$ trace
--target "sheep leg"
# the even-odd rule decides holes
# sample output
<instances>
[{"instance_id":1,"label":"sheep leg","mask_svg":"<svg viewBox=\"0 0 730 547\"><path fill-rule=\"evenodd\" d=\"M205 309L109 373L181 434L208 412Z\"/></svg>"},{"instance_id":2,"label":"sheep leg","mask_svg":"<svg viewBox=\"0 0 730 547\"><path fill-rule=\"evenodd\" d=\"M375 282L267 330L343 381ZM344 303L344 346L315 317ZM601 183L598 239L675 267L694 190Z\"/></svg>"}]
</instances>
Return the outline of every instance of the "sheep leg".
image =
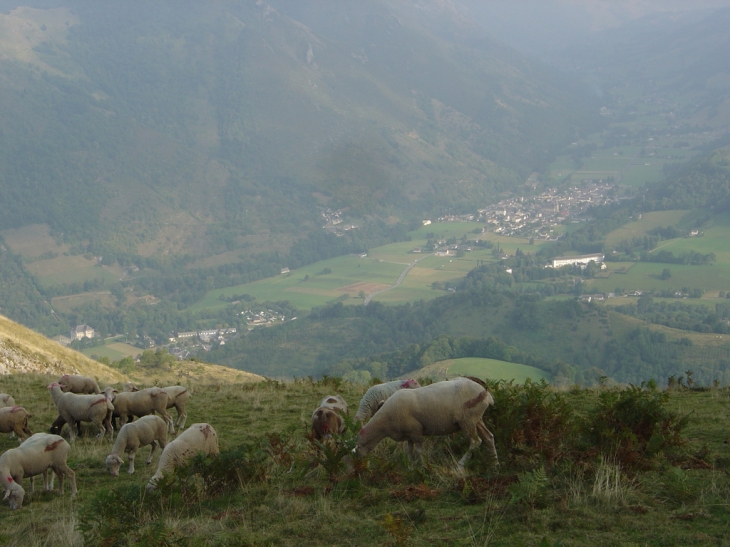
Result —
<instances>
[{"instance_id":1,"label":"sheep leg","mask_svg":"<svg viewBox=\"0 0 730 547\"><path fill-rule=\"evenodd\" d=\"M54 482L55 478L54 474L49 471L50 470L46 469L43 474L44 478L44 486L45 490L50 491L52 491L54 487Z\"/></svg>"},{"instance_id":2,"label":"sheep leg","mask_svg":"<svg viewBox=\"0 0 730 547\"><path fill-rule=\"evenodd\" d=\"M477 432L480 437L488 447L493 457L496 464L499 464L499 461L494 441L494 436L492 434L481 420L477 423L476 428Z\"/></svg>"},{"instance_id":3,"label":"sheep leg","mask_svg":"<svg viewBox=\"0 0 730 547\"><path fill-rule=\"evenodd\" d=\"M103 424L104 420L100 420L96 424L99 430L99 432L96 437L98 439L103 439L105 435L106 431L106 429Z\"/></svg>"},{"instance_id":4,"label":"sheep leg","mask_svg":"<svg viewBox=\"0 0 730 547\"><path fill-rule=\"evenodd\" d=\"M421 443L410 440L407 440L406 450L408 457L412 464L419 464L422 462L421 451Z\"/></svg>"},{"instance_id":5,"label":"sheep leg","mask_svg":"<svg viewBox=\"0 0 730 547\"><path fill-rule=\"evenodd\" d=\"M175 426L173 421L171 417L166 411L167 410L162 410L161 415L167 424L169 433L174 434L175 430Z\"/></svg>"},{"instance_id":6,"label":"sheep leg","mask_svg":"<svg viewBox=\"0 0 730 547\"><path fill-rule=\"evenodd\" d=\"M30 476L30 488L29 493L32 494L33 494L35 489L34 488L35 478L34 476ZM17 479L16 482L17 484Z\"/></svg>"},{"instance_id":7,"label":"sheep leg","mask_svg":"<svg viewBox=\"0 0 730 547\"><path fill-rule=\"evenodd\" d=\"M176 407L178 412L178 417L175 424L175 425L179 431L180 430L184 428L187 417L187 414L184 409L179 409L181 408Z\"/></svg>"},{"instance_id":8,"label":"sheep leg","mask_svg":"<svg viewBox=\"0 0 730 547\"><path fill-rule=\"evenodd\" d=\"M148 457L146 461L147 466L148 465L152 463L152 459L153 453L154 453L157 446L157 441L152 441L151 446L151 450Z\"/></svg>"},{"instance_id":9,"label":"sheep leg","mask_svg":"<svg viewBox=\"0 0 730 547\"><path fill-rule=\"evenodd\" d=\"M53 467L54 473L58 476L59 480L59 491L62 495L63 491L64 479L67 475L71 484L71 496L75 497L77 493L77 490L74 471L64 462L63 462Z\"/></svg>"},{"instance_id":10,"label":"sheep leg","mask_svg":"<svg viewBox=\"0 0 730 547\"><path fill-rule=\"evenodd\" d=\"M464 468L466 463L470 457L472 452L481 445L482 441L481 437L478 434L476 428L469 434L470 441L470 445L467 451L462 458L458 461L458 466L461 470Z\"/></svg>"},{"instance_id":11,"label":"sheep leg","mask_svg":"<svg viewBox=\"0 0 730 547\"><path fill-rule=\"evenodd\" d=\"M134 461L137 449L135 448L134 448L129 451L129 465L128 474L133 474L134 472Z\"/></svg>"}]
</instances>

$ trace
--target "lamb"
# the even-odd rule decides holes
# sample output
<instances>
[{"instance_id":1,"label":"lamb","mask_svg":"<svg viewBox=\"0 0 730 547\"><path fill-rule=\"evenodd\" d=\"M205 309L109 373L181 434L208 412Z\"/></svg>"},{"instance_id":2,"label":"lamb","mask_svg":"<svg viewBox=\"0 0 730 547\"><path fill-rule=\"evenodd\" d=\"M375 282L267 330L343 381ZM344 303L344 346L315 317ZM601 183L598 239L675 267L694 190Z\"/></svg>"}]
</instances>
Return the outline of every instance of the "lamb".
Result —
<instances>
[{"instance_id":1,"label":"lamb","mask_svg":"<svg viewBox=\"0 0 730 547\"><path fill-rule=\"evenodd\" d=\"M0 408L0 433L14 433L21 443L23 438L31 436L32 434L28 427L28 419L33 416L24 408L20 406L14 406L10 407Z\"/></svg>"},{"instance_id":2,"label":"lamb","mask_svg":"<svg viewBox=\"0 0 730 547\"><path fill-rule=\"evenodd\" d=\"M83 395L62 392L60 384L53 382L48 387L61 418L69 425L71 442L75 441L76 433L74 425L76 421L93 422L99 430L98 438L102 438L108 429L113 437L113 431L110 421L111 414L115 407L102 395Z\"/></svg>"},{"instance_id":3,"label":"lamb","mask_svg":"<svg viewBox=\"0 0 730 547\"><path fill-rule=\"evenodd\" d=\"M58 382L61 386L62 391L80 394L97 394L101 393L98 385L96 381L89 377L78 375L70 375L66 374L59 378Z\"/></svg>"},{"instance_id":4,"label":"lamb","mask_svg":"<svg viewBox=\"0 0 730 547\"><path fill-rule=\"evenodd\" d=\"M129 418L134 416L139 417L157 412L165 421L168 425L169 432L174 434L174 427L172 419L166 411L168 400L167 393L158 387L148 388L134 392L119 392L113 388L108 387L104 389L104 393L109 400L113 402L114 408L114 415L119 416L122 427L126 424Z\"/></svg>"},{"instance_id":5,"label":"lamb","mask_svg":"<svg viewBox=\"0 0 730 547\"><path fill-rule=\"evenodd\" d=\"M417 381L412 379L398 380L376 385L369 388L361 400L358 411L355 416L355 420L363 423L376 413L380 405L397 391L401 389L411 389L420 387Z\"/></svg>"},{"instance_id":6,"label":"lamb","mask_svg":"<svg viewBox=\"0 0 730 547\"><path fill-rule=\"evenodd\" d=\"M59 478L59 489L63 492L64 477L68 475L71 485L71 497L75 496L77 492L74 472L67 464L67 456L71 445L60 436L43 433L36 433L30 437L17 448L7 450L0 458L0 481L5 492L4 499L9 499L10 509L19 509L22 505L25 495L25 491L20 483L24 477L31 477L31 494L34 490L33 476L43 474L45 490L53 490L53 475L48 479L48 470L52 469Z\"/></svg>"},{"instance_id":7,"label":"lamb","mask_svg":"<svg viewBox=\"0 0 730 547\"><path fill-rule=\"evenodd\" d=\"M149 466L152 461L153 454L158 444L163 450L167 443L167 425L163 419L155 415L147 415L134 422L125 424L120 430L111 452L106 459L106 464L113 476L118 476L120 467L123 463L122 456L124 452L129 453L129 474L134 474L134 462L136 451L141 447L151 444L151 451L146 462Z\"/></svg>"},{"instance_id":8,"label":"lamb","mask_svg":"<svg viewBox=\"0 0 730 547\"><path fill-rule=\"evenodd\" d=\"M214 428L206 423L197 423L192 425L164 448L159 460L156 473L152 476L146 487L149 492L156 489L157 483L164 474L172 472L174 468L182 465L198 453L202 453L209 457L219 454L218 438Z\"/></svg>"},{"instance_id":9,"label":"lamb","mask_svg":"<svg viewBox=\"0 0 730 547\"><path fill-rule=\"evenodd\" d=\"M496 463L498 459L492 434L485 426L482 417L487 408L494 403L492 396L484 387L467 378L460 377L452 380L440 382L416 389L402 390L395 393L386 401L369 422L360 430L357 445L353 452L359 455L364 455L372 451L383 438L388 437L396 441L408 441L407 452L412 462L419 458L423 437L446 435L462 430L470 439L470 447L458 463L459 468L463 469L472 451L484 441L488 446Z\"/></svg>"},{"instance_id":10,"label":"lamb","mask_svg":"<svg viewBox=\"0 0 730 547\"><path fill-rule=\"evenodd\" d=\"M15 401L13 397L7 394L0 394L0 408L16 406L16 405Z\"/></svg>"},{"instance_id":11,"label":"lamb","mask_svg":"<svg viewBox=\"0 0 730 547\"><path fill-rule=\"evenodd\" d=\"M348 409L347 404L343 398L338 395L324 397L319 406L314 412L312 416L312 432L316 439L320 440L332 437L332 433L343 433L345 429L345 425L341 416L348 413Z\"/></svg>"},{"instance_id":12,"label":"lamb","mask_svg":"<svg viewBox=\"0 0 730 547\"><path fill-rule=\"evenodd\" d=\"M162 388L168 395L167 409L175 407L177 411L177 418L175 421L174 426L179 429L184 428L187 417L187 413L185 407L188 400L192 395L185 387L177 385L178 386L170 386ZM124 385L124 392L135 392L139 390L134 383L129 382Z\"/></svg>"}]
</instances>

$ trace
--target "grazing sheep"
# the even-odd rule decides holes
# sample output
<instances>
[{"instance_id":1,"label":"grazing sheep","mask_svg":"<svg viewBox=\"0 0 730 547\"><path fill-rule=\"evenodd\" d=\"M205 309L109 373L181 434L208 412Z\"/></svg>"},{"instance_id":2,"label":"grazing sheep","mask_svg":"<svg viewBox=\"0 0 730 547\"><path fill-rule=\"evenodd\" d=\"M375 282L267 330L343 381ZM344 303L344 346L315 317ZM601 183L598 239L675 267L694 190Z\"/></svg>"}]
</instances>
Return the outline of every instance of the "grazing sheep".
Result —
<instances>
[{"instance_id":1,"label":"grazing sheep","mask_svg":"<svg viewBox=\"0 0 730 547\"><path fill-rule=\"evenodd\" d=\"M483 422L482 417L488 406L494 403L492 396L486 389L470 379L464 377L440 382L416 389L398 391L388 398L366 426L361 429L355 451L359 455L364 455L372 451L383 438L388 437L396 441L408 441L407 450L409 458L413 461L420 456L420 450L423 437L446 435L462 430L470 439L470 447L458 464L462 469L474 449L484 441L488 445L496 463L498 460L493 436Z\"/></svg>"},{"instance_id":2,"label":"grazing sheep","mask_svg":"<svg viewBox=\"0 0 730 547\"><path fill-rule=\"evenodd\" d=\"M157 412L165 421L168 425L169 432L174 434L174 427L172 419L166 410L169 399L167 393L158 387L148 388L134 392L119 392L115 389L111 387L104 388L104 395L114 404L113 415L120 417L120 423L122 427L127 423L128 419L135 416L140 417Z\"/></svg>"},{"instance_id":3,"label":"grazing sheep","mask_svg":"<svg viewBox=\"0 0 730 547\"><path fill-rule=\"evenodd\" d=\"M177 385L179 386L170 386L162 388L168 395L167 409L175 407L177 411L177 418L174 423L174 426L179 429L184 428L187 417L187 413L185 407L188 400L192 395L187 388ZM123 392L136 392L140 390L134 383L129 382L124 385Z\"/></svg>"},{"instance_id":4,"label":"grazing sheep","mask_svg":"<svg viewBox=\"0 0 730 547\"><path fill-rule=\"evenodd\" d=\"M369 388L361 400L358 410L354 420L364 422L376 413L380 405L397 391L403 389L411 389L420 387L417 381L412 379L398 380L375 385Z\"/></svg>"},{"instance_id":5,"label":"grazing sheep","mask_svg":"<svg viewBox=\"0 0 730 547\"><path fill-rule=\"evenodd\" d=\"M76 421L93 422L99 430L97 437L102 439L107 429L113 437L113 431L110 421L111 414L115 407L102 395L81 395L69 392L63 393L58 383L54 382L48 386L52 397L60 416L69 426L71 443L75 440L76 434L74 426Z\"/></svg>"},{"instance_id":6,"label":"grazing sheep","mask_svg":"<svg viewBox=\"0 0 730 547\"><path fill-rule=\"evenodd\" d=\"M13 397L7 394L0 394L0 408L15 406L17 406Z\"/></svg>"},{"instance_id":7,"label":"grazing sheep","mask_svg":"<svg viewBox=\"0 0 730 547\"><path fill-rule=\"evenodd\" d=\"M106 464L113 476L118 476L120 467L123 463L122 456L125 452L129 452L129 466L128 473L133 475L135 454L140 447L151 445L151 450L146 463L150 465L155 448L159 445L163 450L167 443L167 425L163 419L155 415L149 415L141 418L135 422L126 424L120 429L111 452L106 459Z\"/></svg>"},{"instance_id":8,"label":"grazing sheep","mask_svg":"<svg viewBox=\"0 0 730 547\"><path fill-rule=\"evenodd\" d=\"M206 423L196 423L191 426L165 447L159 459L156 473L151 478L146 487L148 491L155 489L157 482L166 473L172 472L174 468L182 465L198 453L202 453L208 456L219 454L218 437L212 426Z\"/></svg>"},{"instance_id":9,"label":"grazing sheep","mask_svg":"<svg viewBox=\"0 0 730 547\"><path fill-rule=\"evenodd\" d=\"M58 382L61 386L62 392L69 392L79 394L97 394L101 393L98 385L96 381L89 377L78 375L69 375L67 374L59 378Z\"/></svg>"},{"instance_id":10,"label":"grazing sheep","mask_svg":"<svg viewBox=\"0 0 730 547\"><path fill-rule=\"evenodd\" d=\"M43 433L36 433L30 437L17 448L10 449L0 456L0 481L5 492L4 499L8 499L11 509L19 509L22 505L26 493L21 484L23 477L31 477L31 494L34 490L33 476L43 474L45 490L53 490L53 475L48 479L48 470L52 469L59 478L59 490L63 492L64 477L68 476L71 483L71 493L72 497L76 495L77 491L74 471L67 466L67 456L71 445L60 436Z\"/></svg>"},{"instance_id":11,"label":"grazing sheep","mask_svg":"<svg viewBox=\"0 0 730 547\"><path fill-rule=\"evenodd\" d=\"M32 434L28 427L28 419L33 416L24 408L20 406L14 406L10 407L0 408L0 433L14 433L21 443L24 437L32 436Z\"/></svg>"},{"instance_id":12,"label":"grazing sheep","mask_svg":"<svg viewBox=\"0 0 730 547\"><path fill-rule=\"evenodd\" d=\"M345 429L345 425L341 416L348 413L347 402L339 395L325 397L321 402L319 407L315 410L312 416L312 430L315 437L319 440L327 438L331 438L333 433L343 433Z\"/></svg>"}]
</instances>

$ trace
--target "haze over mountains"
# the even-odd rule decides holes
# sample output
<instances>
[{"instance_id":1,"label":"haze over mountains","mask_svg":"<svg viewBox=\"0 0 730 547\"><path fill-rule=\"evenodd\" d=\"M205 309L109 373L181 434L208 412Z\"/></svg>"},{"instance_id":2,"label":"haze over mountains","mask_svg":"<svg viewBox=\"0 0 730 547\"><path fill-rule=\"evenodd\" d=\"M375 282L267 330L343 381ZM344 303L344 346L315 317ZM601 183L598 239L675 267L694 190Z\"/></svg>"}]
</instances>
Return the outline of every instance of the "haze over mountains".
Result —
<instances>
[{"instance_id":1,"label":"haze over mountains","mask_svg":"<svg viewBox=\"0 0 730 547\"><path fill-rule=\"evenodd\" d=\"M365 252L380 245L408 239L422 220L450 214L470 214L487 205L594 179L620 180L627 195L674 173L692 156L727 144L730 109L729 38L730 0L688 2L575 0L510 2L458 0L341 1L277 0L242 2L87 2L64 0L0 1L0 312L50 335L66 334L75 324L93 323L99 334L166 343L173 332L246 325L236 303L256 300L239 286L332 257ZM354 358L447 334L462 336L464 307L454 299L452 331L435 321L426 335L376 342L362 337L361 321L332 317L340 329L356 324L338 340ZM243 338L206 355L228 364L265 367L273 355L271 339L288 336L271 329L245 358ZM704 185L717 174L702 162L670 181L669 195L709 195ZM316 305L368 291L324 266L306 275L331 284ZM343 358L339 352L322 353L302 351L298 371L318 374ZM598 230L587 229L586 241L543 251L540 260L563 251L605 251ZM265 305L291 317L302 314L282 295L274 295ZM410 300L432 299L453 280L443 276ZM529 348L530 358L555 353L544 339ZM390 286L388 278L355 280L372 289ZM578 362L571 339L559 358ZM726 196L721 187L710 201L717 213ZM509 343L509 332L474 330L481 336L496 334ZM501 241L494 253L485 255L496 269ZM630 183L625 171L646 169ZM688 180L699 188L677 192ZM613 337L599 320L601 336ZM687 200L666 198L682 208ZM327 324L321 340L332 336ZM672 233L690 227L687 220Z\"/></svg>"},{"instance_id":2,"label":"haze over mountains","mask_svg":"<svg viewBox=\"0 0 730 547\"><path fill-rule=\"evenodd\" d=\"M47 222L53 231L71 241L100 240L118 250L150 255L150 250L199 254L223 232L229 248L240 247L247 236L269 231L296 232L316 227L319 205L354 208L358 212L401 217L462 208L520 184L568 142L596 127L595 106L585 89L494 41L447 3L397 2L352 2L93 3L55 2L4 3L1 82L0 228ZM175 225L174 243L144 249L141 245Z\"/></svg>"}]
</instances>

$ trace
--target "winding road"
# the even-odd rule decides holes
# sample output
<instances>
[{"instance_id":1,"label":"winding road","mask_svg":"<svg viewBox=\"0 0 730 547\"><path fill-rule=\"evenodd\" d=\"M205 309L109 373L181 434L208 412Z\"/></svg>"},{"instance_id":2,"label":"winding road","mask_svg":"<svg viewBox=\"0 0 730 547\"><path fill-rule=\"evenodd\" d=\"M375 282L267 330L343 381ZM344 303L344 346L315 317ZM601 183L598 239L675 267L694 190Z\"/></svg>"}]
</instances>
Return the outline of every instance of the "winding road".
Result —
<instances>
[{"instance_id":1,"label":"winding road","mask_svg":"<svg viewBox=\"0 0 730 547\"><path fill-rule=\"evenodd\" d=\"M394 284L384 289L368 294L364 301L364 306L367 306L373 297L377 295L395 288L399 286L408 273L418 262L427 258L435 255L431 254L422 257L407 265L405 269L403 270Z\"/></svg>"}]
</instances>

